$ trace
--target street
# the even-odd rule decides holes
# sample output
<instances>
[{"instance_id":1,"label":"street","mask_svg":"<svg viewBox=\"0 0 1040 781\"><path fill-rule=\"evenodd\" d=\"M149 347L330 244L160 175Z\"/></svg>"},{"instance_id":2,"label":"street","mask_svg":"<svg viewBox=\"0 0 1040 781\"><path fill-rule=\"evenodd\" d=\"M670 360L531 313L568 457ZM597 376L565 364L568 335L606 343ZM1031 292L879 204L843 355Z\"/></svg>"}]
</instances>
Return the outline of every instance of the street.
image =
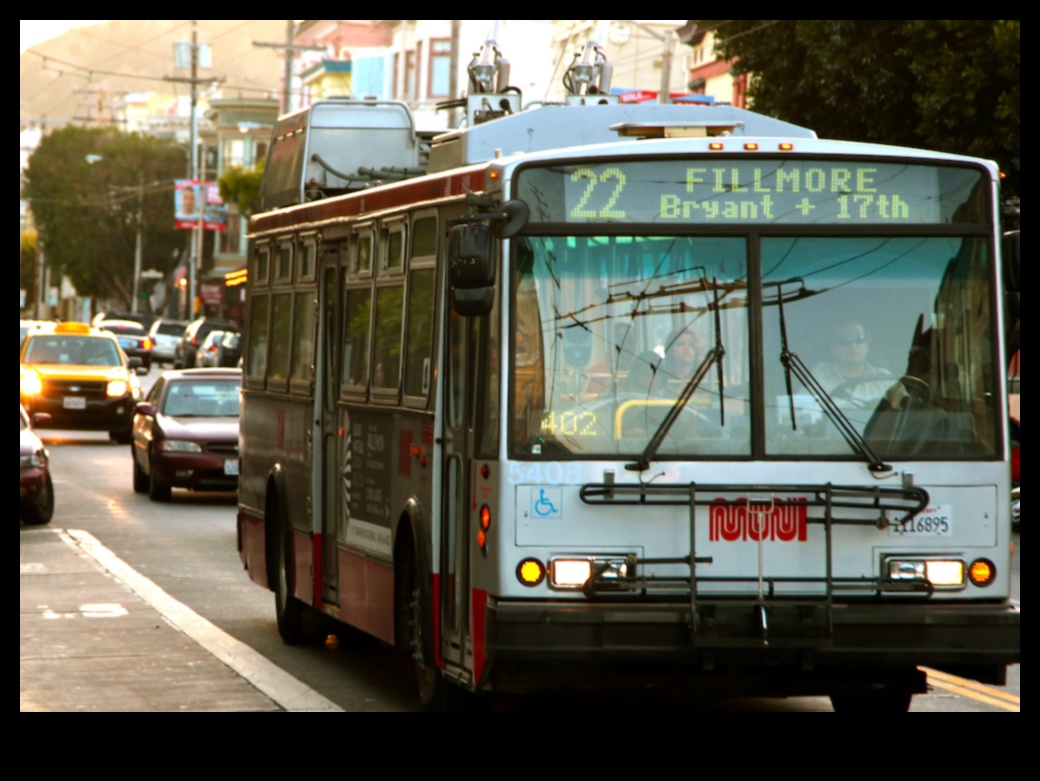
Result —
<instances>
[{"instance_id":1,"label":"street","mask_svg":"<svg viewBox=\"0 0 1040 781\"><path fill-rule=\"evenodd\" d=\"M169 503L156 503L132 491L129 447L110 442L106 434L42 430L51 453L56 495L56 516L47 528L21 528L21 709L103 711L164 709L232 711L269 710L417 711L419 706L407 690L405 659L394 650L368 638L345 634L322 645L293 647L283 644L275 626L274 595L250 582L241 567L236 548L234 495L175 490ZM139 601L140 592L181 632L173 632L120 601L99 607L91 594L66 593L59 609L52 594L45 598L32 590L78 582L44 578L36 554L58 545L90 551L93 540L100 548L108 574L108 587L121 586L127 604ZM914 697L912 712L1003 712L1019 710L1020 666L1014 666L1006 687L990 687L931 674L932 692ZM668 706L688 712L830 712L827 698L787 699L696 700ZM523 711L602 707L596 698L554 697L496 701L493 709ZM135 679L165 691L158 700L130 691L119 701L98 684L99 667L130 690ZM119 633L118 650L99 651L96 645L82 647L61 638L88 625L91 643L103 643L103 634ZM1020 539L1016 533L1013 580L1016 598L1019 593ZM185 702L173 704L178 689L184 692ZM153 368L145 384L154 381L160 371ZM157 624L165 644L156 644Z\"/></svg>"}]
</instances>

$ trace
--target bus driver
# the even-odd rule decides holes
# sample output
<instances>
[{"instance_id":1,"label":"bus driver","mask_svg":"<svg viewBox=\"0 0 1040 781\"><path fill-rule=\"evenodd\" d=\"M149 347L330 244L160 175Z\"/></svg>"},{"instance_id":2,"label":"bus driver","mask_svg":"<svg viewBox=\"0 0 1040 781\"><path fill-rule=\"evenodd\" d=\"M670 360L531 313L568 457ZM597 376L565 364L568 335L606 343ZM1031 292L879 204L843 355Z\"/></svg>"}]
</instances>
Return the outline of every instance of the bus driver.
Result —
<instances>
[{"instance_id":1,"label":"bus driver","mask_svg":"<svg viewBox=\"0 0 1040 781\"><path fill-rule=\"evenodd\" d=\"M812 372L826 391L835 397L836 401L847 400L861 404L876 401L884 396L896 379L888 371L874 366L869 361L870 337L865 327L856 320L846 319L837 324L828 343L828 348L831 360L818 364Z\"/></svg>"}]
</instances>

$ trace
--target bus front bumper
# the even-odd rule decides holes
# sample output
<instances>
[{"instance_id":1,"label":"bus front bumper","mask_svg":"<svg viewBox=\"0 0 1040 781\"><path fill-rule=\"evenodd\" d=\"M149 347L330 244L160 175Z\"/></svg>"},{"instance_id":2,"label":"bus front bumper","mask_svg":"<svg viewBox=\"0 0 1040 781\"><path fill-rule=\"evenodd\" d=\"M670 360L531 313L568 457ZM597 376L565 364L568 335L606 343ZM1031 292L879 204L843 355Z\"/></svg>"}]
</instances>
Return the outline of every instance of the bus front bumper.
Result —
<instances>
[{"instance_id":1,"label":"bus front bumper","mask_svg":"<svg viewBox=\"0 0 1040 781\"><path fill-rule=\"evenodd\" d=\"M848 603L831 605L770 603L762 606L752 600L699 604L695 623L689 604L663 603L649 604L488 601L486 626L487 656L490 663L572 662L581 665L606 665L619 670L627 666L662 666L709 673L724 669L771 669L774 673L815 675L830 670L936 667L986 683L1003 684L1007 665L1020 663L1020 610L1011 604L903 603Z\"/></svg>"}]
</instances>

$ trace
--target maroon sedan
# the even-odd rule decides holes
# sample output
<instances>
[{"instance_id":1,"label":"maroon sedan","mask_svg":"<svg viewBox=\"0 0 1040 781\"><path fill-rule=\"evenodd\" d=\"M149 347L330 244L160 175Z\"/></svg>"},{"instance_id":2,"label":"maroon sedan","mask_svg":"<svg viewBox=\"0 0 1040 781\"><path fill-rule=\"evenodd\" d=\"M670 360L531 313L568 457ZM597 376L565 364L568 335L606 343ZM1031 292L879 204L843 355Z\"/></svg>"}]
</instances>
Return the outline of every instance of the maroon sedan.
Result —
<instances>
[{"instance_id":1,"label":"maroon sedan","mask_svg":"<svg viewBox=\"0 0 1040 781\"><path fill-rule=\"evenodd\" d=\"M34 430L34 425L45 425L50 422L51 416L46 413L37 413L30 419L24 407L20 405L20 518L26 525L45 525L52 519L54 508L54 495L52 482L49 470L49 456L46 448Z\"/></svg>"},{"instance_id":2,"label":"maroon sedan","mask_svg":"<svg viewBox=\"0 0 1040 781\"><path fill-rule=\"evenodd\" d=\"M198 491L236 491L238 486L239 395L241 384L241 370L212 368L166 371L156 382L145 400L137 404L133 427L132 455L133 463L133 486L136 493L148 493L153 501L168 501L173 486Z\"/></svg>"}]
</instances>

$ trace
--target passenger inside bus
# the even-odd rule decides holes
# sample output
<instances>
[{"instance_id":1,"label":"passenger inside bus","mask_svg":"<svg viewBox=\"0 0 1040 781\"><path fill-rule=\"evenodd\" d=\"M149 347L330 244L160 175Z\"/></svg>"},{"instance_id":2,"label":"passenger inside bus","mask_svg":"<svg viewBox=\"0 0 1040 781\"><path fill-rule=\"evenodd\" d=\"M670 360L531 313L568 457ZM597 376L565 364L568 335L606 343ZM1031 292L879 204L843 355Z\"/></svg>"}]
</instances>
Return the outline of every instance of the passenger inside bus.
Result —
<instances>
[{"instance_id":1,"label":"passenger inside bus","mask_svg":"<svg viewBox=\"0 0 1040 781\"><path fill-rule=\"evenodd\" d=\"M706 352L706 341L700 333L688 325L670 332L664 346L665 356L662 368L664 378L670 385L673 391L678 394L693 375L703 360Z\"/></svg>"}]
</instances>

